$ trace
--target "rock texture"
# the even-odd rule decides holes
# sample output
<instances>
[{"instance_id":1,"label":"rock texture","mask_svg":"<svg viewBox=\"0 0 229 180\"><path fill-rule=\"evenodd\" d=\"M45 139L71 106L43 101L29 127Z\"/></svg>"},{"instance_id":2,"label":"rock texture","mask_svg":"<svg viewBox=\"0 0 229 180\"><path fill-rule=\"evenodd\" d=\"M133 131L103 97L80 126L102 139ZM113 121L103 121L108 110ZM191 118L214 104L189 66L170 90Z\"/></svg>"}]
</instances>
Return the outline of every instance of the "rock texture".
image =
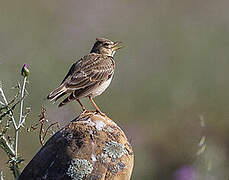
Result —
<instances>
[{"instance_id":1,"label":"rock texture","mask_svg":"<svg viewBox=\"0 0 229 180\"><path fill-rule=\"evenodd\" d=\"M123 131L110 119L91 112L86 113L82 114L75 119L69 124L50 138L47 142L35 156L25 168L19 178L19 180L25 180L32 179L36 180L47 179L53 180L66 179L81 180L85 179L92 180L130 180L134 162L134 157L132 149Z\"/></svg>"}]
</instances>

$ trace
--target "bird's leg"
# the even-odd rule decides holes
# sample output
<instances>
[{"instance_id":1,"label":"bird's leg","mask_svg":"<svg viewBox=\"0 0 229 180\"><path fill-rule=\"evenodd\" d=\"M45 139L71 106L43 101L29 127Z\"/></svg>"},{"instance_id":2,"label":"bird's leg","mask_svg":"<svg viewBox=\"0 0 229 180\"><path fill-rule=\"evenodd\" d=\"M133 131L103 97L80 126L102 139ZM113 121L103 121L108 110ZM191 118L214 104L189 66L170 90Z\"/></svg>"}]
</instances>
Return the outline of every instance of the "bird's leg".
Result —
<instances>
[{"instance_id":1,"label":"bird's leg","mask_svg":"<svg viewBox=\"0 0 229 180\"><path fill-rule=\"evenodd\" d=\"M86 110L85 106L83 106L83 105L80 101L79 99L76 99L80 105L84 113Z\"/></svg>"},{"instance_id":2,"label":"bird's leg","mask_svg":"<svg viewBox=\"0 0 229 180\"><path fill-rule=\"evenodd\" d=\"M101 112L101 111L94 101L90 95L89 98L89 99L93 105L96 109L96 110L100 115L105 116L107 116L105 114Z\"/></svg>"}]
</instances>

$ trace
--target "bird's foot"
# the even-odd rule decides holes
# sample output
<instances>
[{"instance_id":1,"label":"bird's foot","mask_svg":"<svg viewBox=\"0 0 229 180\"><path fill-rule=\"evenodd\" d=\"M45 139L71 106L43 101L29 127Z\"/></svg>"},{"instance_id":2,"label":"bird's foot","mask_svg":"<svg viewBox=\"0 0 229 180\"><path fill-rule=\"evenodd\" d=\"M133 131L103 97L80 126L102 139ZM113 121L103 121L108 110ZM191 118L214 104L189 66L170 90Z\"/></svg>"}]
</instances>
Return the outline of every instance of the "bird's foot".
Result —
<instances>
[{"instance_id":1,"label":"bird's foot","mask_svg":"<svg viewBox=\"0 0 229 180\"><path fill-rule=\"evenodd\" d=\"M101 116L106 117L106 114L100 111L101 110L96 110L96 113L100 114Z\"/></svg>"},{"instance_id":2,"label":"bird's foot","mask_svg":"<svg viewBox=\"0 0 229 180\"><path fill-rule=\"evenodd\" d=\"M91 113L95 113L96 111L89 110L83 109L82 113L81 114Z\"/></svg>"},{"instance_id":3,"label":"bird's foot","mask_svg":"<svg viewBox=\"0 0 229 180\"><path fill-rule=\"evenodd\" d=\"M86 108L82 108L83 111L81 112L83 113L87 112Z\"/></svg>"}]
</instances>

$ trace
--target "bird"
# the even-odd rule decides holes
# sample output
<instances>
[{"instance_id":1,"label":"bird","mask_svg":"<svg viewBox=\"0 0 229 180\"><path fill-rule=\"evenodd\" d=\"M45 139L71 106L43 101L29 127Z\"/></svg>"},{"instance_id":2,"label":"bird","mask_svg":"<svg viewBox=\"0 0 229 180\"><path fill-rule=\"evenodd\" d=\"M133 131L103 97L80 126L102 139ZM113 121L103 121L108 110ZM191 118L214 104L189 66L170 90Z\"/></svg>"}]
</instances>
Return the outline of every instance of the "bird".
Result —
<instances>
[{"instance_id":1,"label":"bird","mask_svg":"<svg viewBox=\"0 0 229 180\"><path fill-rule=\"evenodd\" d=\"M94 101L93 98L100 95L107 89L111 82L112 78L114 74L115 66L114 55L116 51L122 48L120 40L115 42L105 38L97 38L89 54L86 55L72 65L67 74L59 86L50 93L47 97L48 100L56 102L60 98L63 96L68 95L57 107L61 107L70 102L76 100L82 108L83 112L87 111L85 107L81 102L80 99L84 98L88 98L98 113L104 116L105 115L99 108Z\"/></svg>"}]
</instances>

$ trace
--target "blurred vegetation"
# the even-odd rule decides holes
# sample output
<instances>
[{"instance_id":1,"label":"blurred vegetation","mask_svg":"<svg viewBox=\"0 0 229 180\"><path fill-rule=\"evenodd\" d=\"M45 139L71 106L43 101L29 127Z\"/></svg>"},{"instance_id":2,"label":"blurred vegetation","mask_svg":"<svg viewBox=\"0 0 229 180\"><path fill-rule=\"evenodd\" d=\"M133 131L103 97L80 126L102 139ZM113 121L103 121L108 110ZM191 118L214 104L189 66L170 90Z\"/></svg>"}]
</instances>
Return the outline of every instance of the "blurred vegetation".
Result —
<instances>
[{"instance_id":1,"label":"blurred vegetation","mask_svg":"<svg viewBox=\"0 0 229 180\"><path fill-rule=\"evenodd\" d=\"M228 8L229 2L225 0L214 1L212 0L192 1L147 0L139 1L135 0L117 1L96 0L92 1L76 0L65 1L61 0L37 1L22 0L18 1L7 1L1 0L0 13L0 76L4 86L12 87L18 78L18 69L24 62L30 65L31 73L29 90L30 96L25 100L31 103L32 111L27 126L37 122L41 105L45 105L50 120L58 120L65 124L78 114L80 109L77 103L71 103L60 109L45 100L46 95L61 82L73 62L88 53L96 37L104 37L114 40L121 40L126 47L115 55L116 69L115 76L108 90L95 100L104 112L124 128L133 146L135 154L135 165L132 180L165 179L186 180L183 174L188 173L191 180L228 179L229 177L229 145L228 141L229 120L229 85L228 81L229 73L229 50L228 24L229 13ZM25 158L24 167L39 149L38 133L24 133L24 140L19 147ZM206 150L197 157L196 153L200 150L199 142L204 133L206 137ZM0 151L0 168L6 170L6 160L3 156L4 152ZM200 126L200 116L204 117L205 127ZM83 103L90 106L86 99ZM7 96L11 92L6 92ZM10 178L10 174L5 175Z\"/></svg>"}]
</instances>

